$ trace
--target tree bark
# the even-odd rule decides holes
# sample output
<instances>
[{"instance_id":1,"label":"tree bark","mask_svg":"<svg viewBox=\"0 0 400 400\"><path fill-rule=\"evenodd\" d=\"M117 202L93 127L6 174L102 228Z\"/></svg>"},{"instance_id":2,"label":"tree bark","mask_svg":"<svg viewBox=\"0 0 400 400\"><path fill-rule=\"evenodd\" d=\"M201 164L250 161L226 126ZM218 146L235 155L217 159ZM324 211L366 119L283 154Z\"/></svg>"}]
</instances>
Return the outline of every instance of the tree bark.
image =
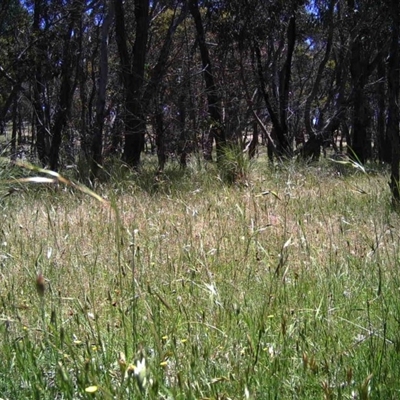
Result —
<instances>
[{"instance_id":1,"label":"tree bark","mask_svg":"<svg viewBox=\"0 0 400 400\"><path fill-rule=\"evenodd\" d=\"M390 144L387 136L386 125L386 73L385 58L383 54L378 62L377 69L377 89L376 93L377 97L377 157L380 162L384 162L391 163L391 157Z\"/></svg>"},{"instance_id":2,"label":"tree bark","mask_svg":"<svg viewBox=\"0 0 400 400\"><path fill-rule=\"evenodd\" d=\"M352 141L349 156L353 157L357 162L363 163L370 159L372 154L372 142L370 128L370 111L365 89L369 78L375 66L379 56L379 52L374 61L370 62L371 50L365 43L371 43L371 33L365 33L360 31L360 11L356 9L355 0L348 0L348 8L350 15L351 32L350 59L350 70L352 82L352 101L353 105L352 132Z\"/></svg>"},{"instance_id":3,"label":"tree bark","mask_svg":"<svg viewBox=\"0 0 400 400\"><path fill-rule=\"evenodd\" d=\"M62 131L66 126L70 115L74 90L76 85L73 78L76 71L76 66L74 62L76 56L74 53L73 44L76 40L77 33L74 30L79 19L82 15L83 4L83 0L75 0L72 5L71 12L71 19L66 33L64 37L63 46L64 46L61 73L61 84L58 103L52 130L53 135L50 150L49 164L52 170L58 170L59 162L59 153L62 140Z\"/></svg>"},{"instance_id":4,"label":"tree bark","mask_svg":"<svg viewBox=\"0 0 400 400\"><path fill-rule=\"evenodd\" d=\"M178 121L179 131L178 152L180 164L181 167L184 168L187 166L187 157L188 153L187 148L186 122L186 113L187 115L186 107L188 87L188 80L183 86L180 94L178 100L179 119Z\"/></svg>"},{"instance_id":5,"label":"tree bark","mask_svg":"<svg viewBox=\"0 0 400 400\"><path fill-rule=\"evenodd\" d=\"M204 81L205 81L209 115L211 119L211 133L216 145L217 162L222 160L224 149L226 142L225 130L223 125L220 101L218 94L218 89L212 71L212 66L206 42L204 29L201 15L198 4L198 0L189 0L189 9L194 21L197 35L197 39L199 46L202 62Z\"/></svg>"},{"instance_id":6,"label":"tree bark","mask_svg":"<svg viewBox=\"0 0 400 400\"><path fill-rule=\"evenodd\" d=\"M100 58L98 88L96 106L96 118L93 135L92 136L91 151L92 155L91 164L91 178L92 180L97 177L99 167L102 163L103 136L103 132L105 113L106 93L108 78L108 41L110 28L114 18L114 8L113 1L110 0L104 3L108 6L107 13L103 22L101 29Z\"/></svg>"},{"instance_id":7,"label":"tree bark","mask_svg":"<svg viewBox=\"0 0 400 400\"><path fill-rule=\"evenodd\" d=\"M292 147L288 139L287 111L289 107L289 94L291 75L292 61L296 39L296 19L294 14L290 18L287 33L287 55L282 69L280 72L280 81L279 104L280 119L282 131L278 133L281 135L282 151L283 153L290 156L292 153Z\"/></svg>"},{"instance_id":8,"label":"tree bark","mask_svg":"<svg viewBox=\"0 0 400 400\"><path fill-rule=\"evenodd\" d=\"M400 162L400 147L399 124L400 120L399 115L399 89L400 85L399 66L400 59L399 55L400 25L400 7L397 0L391 0L391 20L392 18L391 29L392 33L391 40L390 54L388 62L388 96L389 100L387 129L391 142L392 149L391 156L391 179L390 184L393 204L398 207L400 203L400 190L399 186L400 180L399 172Z\"/></svg>"},{"instance_id":9,"label":"tree bark","mask_svg":"<svg viewBox=\"0 0 400 400\"><path fill-rule=\"evenodd\" d=\"M12 114L12 126L11 147L11 160L16 160L17 156L17 150L16 152L17 146L17 141L18 117L17 113L18 105L18 100L17 96L15 96L13 101Z\"/></svg>"},{"instance_id":10,"label":"tree bark","mask_svg":"<svg viewBox=\"0 0 400 400\"><path fill-rule=\"evenodd\" d=\"M278 103L276 107L273 107L267 89L267 83L265 77L260 49L257 43L254 43L254 48L257 64L257 72L260 84L260 88L273 126L274 137L276 137L276 152L279 157L290 157L292 154L292 147L288 137L287 112L289 100L289 93L291 74L292 59L296 40L296 22L295 15L292 15L287 29L287 55L283 66L279 73L279 94L277 97ZM271 147L271 143L268 145Z\"/></svg>"},{"instance_id":11,"label":"tree bark","mask_svg":"<svg viewBox=\"0 0 400 400\"><path fill-rule=\"evenodd\" d=\"M333 12L335 4L335 0L330 0L328 14L329 26L324 57L320 62L314 84L310 93L306 100L304 115L306 133L308 134L309 139L305 144L302 153L305 158L312 157L313 160L319 160L321 145L323 141L321 135L313 129L311 122L311 105L318 93L324 70L330 56L332 46L334 29Z\"/></svg>"},{"instance_id":12,"label":"tree bark","mask_svg":"<svg viewBox=\"0 0 400 400\"><path fill-rule=\"evenodd\" d=\"M123 158L125 162L135 168L139 168L141 152L143 151L146 126L144 111L142 107L141 101L144 84L144 77L146 57L149 26L149 0L134 0L135 7L136 31L131 64L127 44L127 39L123 6L123 0L115 0L116 34L117 45L120 58L122 74L125 92L125 137Z\"/></svg>"},{"instance_id":13,"label":"tree bark","mask_svg":"<svg viewBox=\"0 0 400 400\"><path fill-rule=\"evenodd\" d=\"M45 106L45 95L44 91L45 87L45 83L43 78L42 63L38 61L45 54L45 46L43 42L43 38L40 38L37 44L34 48L35 68L34 75L35 77L33 85L33 99L34 117L36 132L36 147L39 160L44 168L49 162L50 143L49 132L49 126L46 125ZM35 0L34 6L33 33L37 36L41 35L40 21L43 16L44 8L44 4L43 0Z\"/></svg>"}]
</instances>

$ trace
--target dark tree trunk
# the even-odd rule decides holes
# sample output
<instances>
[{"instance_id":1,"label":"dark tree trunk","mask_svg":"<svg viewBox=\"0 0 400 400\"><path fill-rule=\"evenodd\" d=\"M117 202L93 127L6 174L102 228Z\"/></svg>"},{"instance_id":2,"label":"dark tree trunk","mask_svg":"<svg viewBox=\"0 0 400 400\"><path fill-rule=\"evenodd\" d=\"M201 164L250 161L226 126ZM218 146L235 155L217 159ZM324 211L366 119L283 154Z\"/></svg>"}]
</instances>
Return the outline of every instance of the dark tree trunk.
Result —
<instances>
[{"instance_id":1,"label":"dark tree trunk","mask_svg":"<svg viewBox=\"0 0 400 400\"><path fill-rule=\"evenodd\" d=\"M5 134L6 122L6 118L10 108L14 103L19 93L22 89L22 84L23 80L18 75L18 69L17 72L17 77L15 80L0 64L0 76L7 80L11 85L11 89L10 93L6 93L6 89L5 91L3 86L2 95L7 97L3 105L0 109L0 135ZM6 12L7 8L7 4L6 3L3 12ZM1 17L0 19L0 27L1 25Z\"/></svg>"},{"instance_id":2,"label":"dark tree trunk","mask_svg":"<svg viewBox=\"0 0 400 400\"><path fill-rule=\"evenodd\" d=\"M50 143L49 130L45 113L45 83L43 78L42 63L38 61L44 56L45 51L45 45L42 37L38 42L34 49L35 65L35 69L34 73L35 77L33 87L33 103L36 134L36 147L39 160L44 168L49 162ZM35 0L34 7L33 31L36 36L40 37L41 33L40 22L44 12L44 4L43 0Z\"/></svg>"},{"instance_id":3,"label":"dark tree trunk","mask_svg":"<svg viewBox=\"0 0 400 400\"><path fill-rule=\"evenodd\" d=\"M130 166L139 167L141 153L144 149L144 143L146 128L145 117L141 102L142 94L144 83L145 63L146 59L149 23L149 0L135 0L136 36L133 49L132 77L128 91L127 108L126 128L127 132L125 138L124 159Z\"/></svg>"},{"instance_id":4,"label":"dark tree trunk","mask_svg":"<svg viewBox=\"0 0 400 400\"><path fill-rule=\"evenodd\" d=\"M370 44L372 40L372 36L370 31L361 31L360 14L355 5L355 0L348 0L348 7L350 15L351 31L350 58L350 70L352 82L352 103L353 107L352 130L352 147L349 152L349 156L362 163L366 162L372 155L372 142L370 125L371 115L366 90L369 77L376 66L379 59L381 48L374 60L370 62L372 46Z\"/></svg>"},{"instance_id":5,"label":"dark tree trunk","mask_svg":"<svg viewBox=\"0 0 400 400\"><path fill-rule=\"evenodd\" d=\"M276 133L281 136L280 142L282 143L282 154L290 156L292 155L292 148L288 136L289 134L287 122L287 113L289 106L289 93L291 76L292 62L296 38L296 22L295 15L292 15L289 21L287 32L287 55L282 69L280 72L280 81L279 104L280 121L281 131Z\"/></svg>"},{"instance_id":6,"label":"dark tree trunk","mask_svg":"<svg viewBox=\"0 0 400 400\"><path fill-rule=\"evenodd\" d=\"M17 158L17 150L16 152L17 144L17 139L18 119L17 111L18 107L18 98L15 96L14 98L12 112L12 126L11 147L11 159L14 160Z\"/></svg>"},{"instance_id":7,"label":"dark tree trunk","mask_svg":"<svg viewBox=\"0 0 400 400\"><path fill-rule=\"evenodd\" d=\"M390 144L387 136L386 127L386 95L385 88L386 74L385 59L382 54L378 63L377 68L377 81L378 79L377 88L377 144L378 160L381 162L385 162L390 163L391 159Z\"/></svg>"},{"instance_id":8,"label":"dark tree trunk","mask_svg":"<svg viewBox=\"0 0 400 400\"><path fill-rule=\"evenodd\" d=\"M352 141L351 148L349 148L349 156L354 157L358 162L365 163L367 154L365 150L366 134L367 125L365 107L366 107L365 90L366 81L364 60L362 54L363 50L359 35L355 32L356 37L353 39L351 47L351 55L350 68L352 80L353 95L352 96L353 111L352 124ZM349 9L354 10L354 0L349 0ZM354 18L354 27L356 24L356 18Z\"/></svg>"},{"instance_id":9,"label":"dark tree trunk","mask_svg":"<svg viewBox=\"0 0 400 400\"><path fill-rule=\"evenodd\" d=\"M390 54L388 64L388 98L389 100L387 129L391 142L391 180L390 184L392 195L393 204L397 206L400 204L400 190L399 186L400 182L399 170L400 164L400 148L399 125L400 120L399 115L399 88L400 84L399 69L399 65L400 59L399 55L400 25L400 7L397 0L391 0L391 17L392 21L391 25L392 31Z\"/></svg>"},{"instance_id":10,"label":"dark tree trunk","mask_svg":"<svg viewBox=\"0 0 400 400\"><path fill-rule=\"evenodd\" d=\"M37 65L36 70L36 80L34 86L34 107L35 113L34 113L36 133L36 146L39 160L43 167L47 165L49 161L49 143L48 126L46 129L46 124L45 113L43 108L43 104L42 100L44 96L43 89L43 84L40 77L41 73L40 72L41 67Z\"/></svg>"},{"instance_id":11,"label":"dark tree trunk","mask_svg":"<svg viewBox=\"0 0 400 400\"><path fill-rule=\"evenodd\" d=\"M224 149L226 143L225 130L223 126L221 111L220 100L218 94L218 90L212 71L212 65L207 46L203 24L197 0L189 0L189 8L195 24L197 36L197 40L199 45L201 55L203 70L203 74L205 82L208 105L208 112L211 118L211 130L210 132L213 139L215 139L217 159L217 162L222 160Z\"/></svg>"},{"instance_id":12,"label":"dark tree trunk","mask_svg":"<svg viewBox=\"0 0 400 400\"><path fill-rule=\"evenodd\" d=\"M156 64L152 70L150 78L148 83L144 91L142 100L143 108L147 109L158 91L161 83L166 73L167 69L168 59L173 42L173 37L176 31L179 26L184 20L187 14L186 7L184 5L178 17L174 16L171 20L165 39L161 47L160 53ZM174 12L176 13L176 7Z\"/></svg>"},{"instance_id":13,"label":"dark tree trunk","mask_svg":"<svg viewBox=\"0 0 400 400\"><path fill-rule=\"evenodd\" d=\"M95 65L94 60L95 58L93 54L91 60L83 56L80 60L77 73L78 74L77 79L79 83L79 95L81 104L79 129L80 147L81 154L84 156L85 161L90 160L90 145L89 128L91 125L91 102L89 102L87 83L89 76L87 64ZM79 42L79 52L83 55L85 51L83 47L83 38L81 34ZM94 73L92 71L92 86L94 90L96 87L96 82L93 78ZM96 44L94 53L97 53L98 46ZM82 25L80 28L82 33ZM81 21L81 26L83 22Z\"/></svg>"},{"instance_id":14,"label":"dark tree trunk","mask_svg":"<svg viewBox=\"0 0 400 400\"><path fill-rule=\"evenodd\" d=\"M6 117L9 110L11 106L14 102L18 94L18 93L21 89L21 85L16 82L14 82L12 90L10 94L8 95L4 105L3 106L0 110L0 126L4 131L6 124ZM0 132L1 135L4 132Z\"/></svg>"},{"instance_id":15,"label":"dark tree trunk","mask_svg":"<svg viewBox=\"0 0 400 400\"><path fill-rule=\"evenodd\" d=\"M113 156L116 155L119 148L122 148L122 133L124 130L124 123L120 115L120 113L118 109L116 112L116 117L113 124L111 128L111 142L110 147L107 153L107 155Z\"/></svg>"},{"instance_id":16,"label":"dark tree trunk","mask_svg":"<svg viewBox=\"0 0 400 400\"><path fill-rule=\"evenodd\" d=\"M340 125L342 133L342 136L344 136L346 140L347 146L348 148L351 143L351 139L350 130L346 119L343 118Z\"/></svg>"},{"instance_id":17,"label":"dark tree trunk","mask_svg":"<svg viewBox=\"0 0 400 400\"><path fill-rule=\"evenodd\" d=\"M331 0L329 4L329 10L328 19L330 22L324 57L320 62L313 87L306 101L304 115L306 132L309 138L308 142L303 146L302 154L305 159L310 157L314 160L318 160L320 156L321 145L324 140L320 137L323 132L315 132L311 123L311 106L318 93L325 68L330 56L332 46L334 29L333 11L335 5L335 1Z\"/></svg>"},{"instance_id":18,"label":"dark tree trunk","mask_svg":"<svg viewBox=\"0 0 400 400\"><path fill-rule=\"evenodd\" d=\"M165 167L167 156L166 158L165 138L164 121L164 117L163 112L164 114L163 105L160 98L157 105L157 109L155 117L155 124L156 140L155 138L156 143L158 162L158 168L159 172L163 171Z\"/></svg>"},{"instance_id":19,"label":"dark tree trunk","mask_svg":"<svg viewBox=\"0 0 400 400\"><path fill-rule=\"evenodd\" d=\"M272 92L279 102L276 107L273 106L267 91L267 84L263 67L261 51L257 43L254 43L254 48L257 64L257 69L261 92L265 102L273 127L274 135L276 138L276 145L269 144L271 157L272 159L272 149L275 148L278 157L291 157L293 150L289 138L287 119L287 113L289 101L289 94L291 75L292 61L296 38L296 20L295 15L292 15L289 21L287 32L287 47L286 58L282 68L279 73L279 95L275 96L275 90Z\"/></svg>"},{"instance_id":20,"label":"dark tree trunk","mask_svg":"<svg viewBox=\"0 0 400 400\"><path fill-rule=\"evenodd\" d=\"M160 93L160 86L167 70L168 59L173 41L173 37L178 27L183 22L187 13L185 5L176 19L175 14L173 18L172 18L156 64L151 72L151 76L149 82L146 87L141 101L143 109L148 109L152 100L157 93L159 93L160 98L157 103L156 122L156 138L157 152L159 164L159 169L161 172L164 168L166 161L165 136L164 134L163 101L160 100L164 96ZM177 6L174 11L177 12Z\"/></svg>"},{"instance_id":21,"label":"dark tree trunk","mask_svg":"<svg viewBox=\"0 0 400 400\"><path fill-rule=\"evenodd\" d=\"M103 132L105 113L106 93L108 78L108 45L109 31L114 18L114 8L113 1L109 0L107 13L102 26L101 31L100 57L98 90L97 94L96 109L96 117L93 135L92 134L91 152L92 156L91 163L91 180L97 177L99 167L102 163L103 137Z\"/></svg>"},{"instance_id":22,"label":"dark tree trunk","mask_svg":"<svg viewBox=\"0 0 400 400\"><path fill-rule=\"evenodd\" d=\"M50 168L53 170L57 170L59 165L59 153L62 140L62 133L67 124L70 114L72 103L73 95L76 84L75 80L73 79L76 72L74 45L77 41L75 28L79 19L82 15L83 4L83 0L77 0L72 4L71 15L71 19L66 33L64 39L63 61L61 71L61 85L56 113L52 130L53 135L50 150L50 155L49 159L50 163Z\"/></svg>"},{"instance_id":23,"label":"dark tree trunk","mask_svg":"<svg viewBox=\"0 0 400 400\"><path fill-rule=\"evenodd\" d=\"M84 70L84 66L80 65L78 70L79 92L80 100L81 104L79 132L80 142L80 149L86 160L90 159L90 149L88 129L90 125L89 108L87 90L87 74Z\"/></svg>"},{"instance_id":24,"label":"dark tree trunk","mask_svg":"<svg viewBox=\"0 0 400 400\"><path fill-rule=\"evenodd\" d=\"M144 77L149 25L149 0L135 0L135 7L136 31L131 64L131 58L128 51L126 30L125 27L125 19L122 0L115 0L116 32L116 37L121 65L122 74L125 92L125 133L124 152L123 157L125 162L135 168L139 167L141 153L144 148L144 142L146 127L144 111L142 107L141 101L144 83Z\"/></svg>"},{"instance_id":25,"label":"dark tree trunk","mask_svg":"<svg viewBox=\"0 0 400 400\"><path fill-rule=\"evenodd\" d=\"M184 168L187 166L187 152L186 117L186 102L187 98L186 91L186 84L184 86L178 100L179 114L179 132L178 153L181 167Z\"/></svg>"},{"instance_id":26,"label":"dark tree trunk","mask_svg":"<svg viewBox=\"0 0 400 400\"><path fill-rule=\"evenodd\" d=\"M367 132L369 125L367 117L367 107L364 88L366 84L359 81L354 83L353 100L352 136L352 145L348 155L363 164L370 156L371 151L370 147L371 145ZM355 67L354 70L358 70L361 68ZM356 71L355 76L359 76ZM358 66L358 63L353 64Z\"/></svg>"},{"instance_id":27,"label":"dark tree trunk","mask_svg":"<svg viewBox=\"0 0 400 400\"><path fill-rule=\"evenodd\" d=\"M249 145L248 154L250 160L254 158L255 157L259 139L258 130L258 125L256 121L254 121L253 124L253 133L251 141Z\"/></svg>"},{"instance_id":28,"label":"dark tree trunk","mask_svg":"<svg viewBox=\"0 0 400 400\"><path fill-rule=\"evenodd\" d=\"M213 160L212 156L213 144L213 137L212 132L208 130L202 132L202 137L201 141L203 154L203 157L205 161L212 162Z\"/></svg>"}]
</instances>

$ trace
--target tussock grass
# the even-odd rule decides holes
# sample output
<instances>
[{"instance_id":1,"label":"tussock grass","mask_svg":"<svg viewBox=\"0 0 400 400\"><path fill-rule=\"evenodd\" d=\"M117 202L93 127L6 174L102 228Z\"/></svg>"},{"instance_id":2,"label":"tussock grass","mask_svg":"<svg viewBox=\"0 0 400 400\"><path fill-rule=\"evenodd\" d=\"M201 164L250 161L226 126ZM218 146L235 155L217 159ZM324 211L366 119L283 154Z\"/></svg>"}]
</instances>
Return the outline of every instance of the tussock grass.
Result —
<instances>
[{"instance_id":1,"label":"tussock grass","mask_svg":"<svg viewBox=\"0 0 400 400\"><path fill-rule=\"evenodd\" d=\"M320 167L291 164L271 168L260 160L243 168L239 184L227 184L215 166L193 164L184 172L172 166L161 176L149 165L141 175L115 169L108 184L97 184L96 192L110 202L108 206L70 186L40 187L25 184L3 197L0 202L0 274L1 333L0 392L5 399L153 398L184 399L216 398L281 399L395 399L399 397L400 305L399 300L399 216L391 211L386 174L366 174L349 169L345 174L333 164Z\"/></svg>"}]
</instances>

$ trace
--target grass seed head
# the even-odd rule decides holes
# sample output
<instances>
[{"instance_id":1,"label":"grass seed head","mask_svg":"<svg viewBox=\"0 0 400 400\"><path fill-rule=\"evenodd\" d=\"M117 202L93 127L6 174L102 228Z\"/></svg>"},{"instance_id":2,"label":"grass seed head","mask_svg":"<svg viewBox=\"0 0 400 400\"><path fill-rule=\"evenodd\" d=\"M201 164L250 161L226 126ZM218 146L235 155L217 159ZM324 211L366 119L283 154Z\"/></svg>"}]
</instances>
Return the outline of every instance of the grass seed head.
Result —
<instances>
[{"instance_id":1,"label":"grass seed head","mask_svg":"<svg viewBox=\"0 0 400 400\"><path fill-rule=\"evenodd\" d=\"M36 281L36 289L39 296L39 297L43 297L45 293L45 280L42 274L40 272L37 276Z\"/></svg>"}]
</instances>

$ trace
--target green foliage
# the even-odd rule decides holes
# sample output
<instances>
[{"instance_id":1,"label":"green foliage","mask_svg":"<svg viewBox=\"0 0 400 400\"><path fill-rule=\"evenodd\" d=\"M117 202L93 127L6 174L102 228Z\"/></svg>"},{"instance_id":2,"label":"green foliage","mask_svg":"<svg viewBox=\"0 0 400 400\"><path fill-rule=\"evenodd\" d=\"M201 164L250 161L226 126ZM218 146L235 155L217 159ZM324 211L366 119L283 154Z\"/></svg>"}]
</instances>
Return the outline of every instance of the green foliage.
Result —
<instances>
[{"instance_id":1,"label":"green foliage","mask_svg":"<svg viewBox=\"0 0 400 400\"><path fill-rule=\"evenodd\" d=\"M3 198L0 225L1 309L0 338L0 392L3 399L90 399L141 398L156 399L240 398L251 399L288 398L397 399L400 389L398 384L400 339L398 325L400 314L398 295L399 239L400 218L389 210L389 190L381 191L386 176L361 174L340 176L333 169L282 164L271 170L266 163L259 162L244 166L247 185L226 185L218 179L219 169L209 165L190 165L186 172L172 167L160 176L148 164L142 174L133 174L121 166L108 184L97 185L98 193L109 200L109 205L84 194L71 185L41 188L24 183L25 190ZM231 159L240 165L240 160L234 152Z\"/></svg>"},{"instance_id":2,"label":"green foliage","mask_svg":"<svg viewBox=\"0 0 400 400\"><path fill-rule=\"evenodd\" d=\"M223 156L220 163L219 168L221 173L221 177L223 181L229 184L236 183L246 183L248 176L250 165L247 153L243 151L241 146L238 144L231 144L224 148Z\"/></svg>"}]
</instances>

